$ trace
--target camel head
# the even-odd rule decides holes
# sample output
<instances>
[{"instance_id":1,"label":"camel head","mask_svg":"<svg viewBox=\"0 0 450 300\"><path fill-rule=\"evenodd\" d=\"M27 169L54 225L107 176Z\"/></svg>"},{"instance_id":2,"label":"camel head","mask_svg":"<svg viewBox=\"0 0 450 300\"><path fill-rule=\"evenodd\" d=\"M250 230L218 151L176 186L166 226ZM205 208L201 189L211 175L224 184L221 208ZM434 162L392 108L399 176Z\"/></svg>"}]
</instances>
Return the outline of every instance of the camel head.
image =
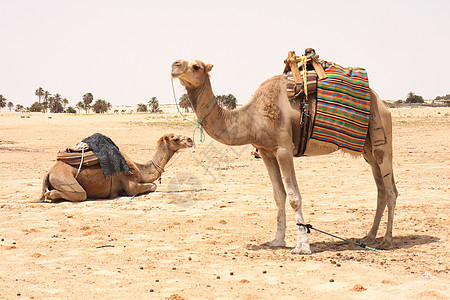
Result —
<instances>
[{"instance_id":1,"label":"camel head","mask_svg":"<svg viewBox=\"0 0 450 300\"><path fill-rule=\"evenodd\" d=\"M195 89L203 85L203 84L208 77L208 73L212 70L213 66L212 64L206 64L199 60L191 60L187 61L185 60L179 59L172 63L172 70L171 72L172 78L178 78L181 84L188 89Z\"/></svg>"},{"instance_id":2,"label":"camel head","mask_svg":"<svg viewBox=\"0 0 450 300\"><path fill-rule=\"evenodd\" d=\"M162 144L160 143L166 143L170 150L171 150L175 152L181 149L188 148L189 148L193 146L193 142L191 138L181 135L176 135L172 133L168 133L170 134L165 134L159 139L157 143L157 147L158 147Z\"/></svg>"}]
</instances>

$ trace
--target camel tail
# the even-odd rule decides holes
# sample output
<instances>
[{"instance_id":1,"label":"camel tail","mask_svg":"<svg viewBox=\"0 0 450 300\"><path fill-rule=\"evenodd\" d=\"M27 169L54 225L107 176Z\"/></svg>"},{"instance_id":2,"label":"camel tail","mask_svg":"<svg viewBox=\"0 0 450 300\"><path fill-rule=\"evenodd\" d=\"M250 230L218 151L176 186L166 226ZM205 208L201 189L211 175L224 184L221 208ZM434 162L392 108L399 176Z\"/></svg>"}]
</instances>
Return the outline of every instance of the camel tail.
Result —
<instances>
[{"instance_id":1,"label":"camel tail","mask_svg":"<svg viewBox=\"0 0 450 300\"><path fill-rule=\"evenodd\" d=\"M48 189L49 183L49 178L50 172L48 172L45 176L43 180L42 189L42 191L41 198L37 201L42 202L45 200L45 194Z\"/></svg>"}]
</instances>

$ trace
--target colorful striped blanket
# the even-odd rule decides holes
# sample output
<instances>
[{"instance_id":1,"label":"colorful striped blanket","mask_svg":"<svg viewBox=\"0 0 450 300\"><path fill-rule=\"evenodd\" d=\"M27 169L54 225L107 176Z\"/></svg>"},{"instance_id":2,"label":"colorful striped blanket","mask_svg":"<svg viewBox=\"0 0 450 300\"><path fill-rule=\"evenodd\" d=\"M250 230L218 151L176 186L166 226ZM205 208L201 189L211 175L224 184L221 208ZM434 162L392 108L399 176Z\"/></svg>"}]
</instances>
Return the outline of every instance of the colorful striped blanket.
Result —
<instances>
[{"instance_id":1,"label":"colorful striped blanket","mask_svg":"<svg viewBox=\"0 0 450 300\"><path fill-rule=\"evenodd\" d=\"M324 142L333 143L339 147L358 152L362 152L367 133L370 113L370 92L366 70L362 68L345 68L337 64L324 61L321 62L328 77L323 80L318 80L317 85L317 101L316 114L312 132L311 138Z\"/></svg>"}]
</instances>

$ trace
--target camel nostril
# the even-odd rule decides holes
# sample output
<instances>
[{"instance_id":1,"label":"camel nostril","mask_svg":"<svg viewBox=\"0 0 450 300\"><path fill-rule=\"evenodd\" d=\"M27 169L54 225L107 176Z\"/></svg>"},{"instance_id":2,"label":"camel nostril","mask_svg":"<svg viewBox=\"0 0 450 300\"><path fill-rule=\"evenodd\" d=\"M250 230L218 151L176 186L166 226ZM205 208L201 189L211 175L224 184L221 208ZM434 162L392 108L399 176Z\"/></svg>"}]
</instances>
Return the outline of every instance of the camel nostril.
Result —
<instances>
[{"instance_id":1,"label":"camel nostril","mask_svg":"<svg viewBox=\"0 0 450 300\"><path fill-rule=\"evenodd\" d=\"M188 143L189 142L192 142L192 139L191 138L187 138Z\"/></svg>"},{"instance_id":2,"label":"camel nostril","mask_svg":"<svg viewBox=\"0 0 450 300\"><path fill-rule=\"evenodd\" d=\"M178 60L174 62L173 65L174 66L181 66L182 62L181 64L181 61Z\"/></svg>"}]
</instances>

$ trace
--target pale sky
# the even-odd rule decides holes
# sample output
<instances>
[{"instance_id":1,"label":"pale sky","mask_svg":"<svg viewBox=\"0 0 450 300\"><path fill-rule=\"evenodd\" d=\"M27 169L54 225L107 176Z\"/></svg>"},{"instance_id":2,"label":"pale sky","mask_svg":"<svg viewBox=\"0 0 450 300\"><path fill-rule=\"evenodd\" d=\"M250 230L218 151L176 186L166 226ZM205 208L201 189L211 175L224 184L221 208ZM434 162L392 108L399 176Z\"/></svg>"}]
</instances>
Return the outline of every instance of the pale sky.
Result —
<instances>
[{"instance_id":1,"label":"pale sky","mask_svg":"<svg viewBox=\"0 0 450 300\"><path fill-rule=\"evenodd\" d=\"M35 91L38 87L68 99L73 107L87 91L93 94L95 100L103 99L114 105L133 105L146 102L155 95L161 103L174 103L170 80L170 65L177 58L189 59L196 58L215 65L210 76L215 94L234 94L242 105L247 102L257 87L266 79L283 71L283 61L291 49L302 55L305 48L314 47L321 58L344 66L363 67L367 69L371 87L384 99L404 99L410 91L429 99L450 93L450 0L406 1L328 1L236 0L210 1L96 0L0 0L0 93L15 104L27 106L38 100ZM184 91L178 81L175 86L178 98Z\"/></svg>"}]
</instances>

